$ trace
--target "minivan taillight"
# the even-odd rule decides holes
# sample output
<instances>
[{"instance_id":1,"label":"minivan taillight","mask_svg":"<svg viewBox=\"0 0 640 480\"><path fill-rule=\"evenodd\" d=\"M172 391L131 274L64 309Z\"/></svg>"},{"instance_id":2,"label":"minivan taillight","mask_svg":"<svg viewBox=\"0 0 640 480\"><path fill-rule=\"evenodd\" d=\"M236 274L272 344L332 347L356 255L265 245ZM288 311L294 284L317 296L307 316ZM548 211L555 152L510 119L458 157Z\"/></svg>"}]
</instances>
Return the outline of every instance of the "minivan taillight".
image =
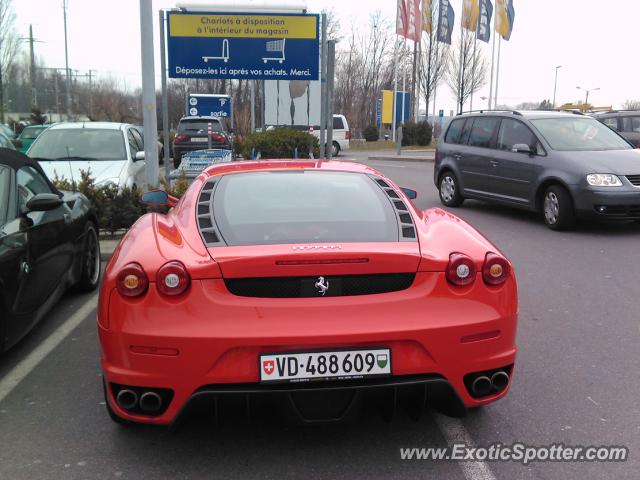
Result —
<instances>
[{"instance_id":1,"label":"minivan taillight","mask_svg":"<svg viewBox=\"0 0 640 480\"><path fill-rule=\"evenodd\" d=\"M486 255L483 267L483 280L489 285L495 286L503 284L510 275L511 269L509 262L503 257L492 252L488 252Z\"/></svg>"},{"instance_id":2,"label":"minivan taillight","mask_svg":"<svg viewBox=\"0 0 640 480\"><path fill-rule=\"evenodd\" d=\"M188 136L185 134L179 134L175 136L174 141L175 142L183 142L187 140Z\"/></svg>"},{"instance_id":3,"label":"minivan taillight","mask_svg":"<svg viewBox=\"0 0 640 480\"><path fill-rule=\"evenodd\" d=\"M460 253L452 253L446 271L446 277L449 282L457 286L464 286L472 284L474 282L476 274L476 266L472 259L467 255Z\"/></svg>"},{"instance_id":4,"label":"minivan taillight","mask_svg":"<svg viewBox=\"0 0 640 480\"><path fill-rule=\"evenodd\" d=\"M345 140L350 140L350 130L347 130L345 133Z\"/></svg>"},{"instance_id":5,"label":"minivan taillight","mask_svg":"<svg viewBox=\"0 0 640 480\"><path fill-rule=\"evenodd\" d=\"M188 288L190 284L190 277L184 265L178 261L170 261L162 266L158 271L156 277L156 286L159 292L162 294L170 296L176 296L185 292Z\"/></svg>"},{"instance_id":6,"label":"minivan taillight","mask_svg":"<svg viewBox=\"0 0 640 480\"><path fill-rule=\"evenodd\" d=\"M120 294L126 297L136 297L145 293L148 287L149 282L146 274L142 267L137 263L128 263L118 274L116 280L116 288Z\"/></svg>"},{"instance_id":7,"label":"minivan taillight","mask_svg":"<svg viewBox=\"0 0 640 480\"><path fill-rule=\"evenodd\" d=\"M227 141L226 137L223 135L214 133L214 134L211 135L212 141L218 142L221 143L226 143Z\"/></svg>"}]
</instances>

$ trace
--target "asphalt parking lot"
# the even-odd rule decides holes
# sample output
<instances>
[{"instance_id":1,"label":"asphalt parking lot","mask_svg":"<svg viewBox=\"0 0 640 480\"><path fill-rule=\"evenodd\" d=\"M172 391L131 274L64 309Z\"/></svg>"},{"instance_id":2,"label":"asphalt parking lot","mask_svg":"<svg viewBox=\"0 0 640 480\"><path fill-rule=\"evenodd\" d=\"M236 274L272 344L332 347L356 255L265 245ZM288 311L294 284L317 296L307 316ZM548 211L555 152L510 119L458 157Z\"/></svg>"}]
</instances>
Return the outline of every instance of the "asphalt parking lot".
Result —
<instances>
[{"instance_id":1,"label":"asphalt parking lot","mask_svg":"<svg viewBox=\"0 0 640 480\"><path fill-rule=\"evenodd\" d=\"M468 200L456 213L476 226L514 262L520 288L519 354L511 393L503 400L471 413L462 420L449 420L429 411L416 423L399 411L391 423L368 411L352 426L293 427L262 419L253 424L226 422L217 426L205 420L185 424L175 432L151 427L121 428L109 420L103 402L95 321L96 295L67 295L32 333L13 350L0 357L0 479L74 478L333 478L396 478L569 479L638 478L640 442L640 311L640 285L636 263L640 249L640 223L616 225L580 225L574 232L550 232L535 214ZM401 461L399 448L445 446L455 441L473 442L476 447L520 442L534 446L557 444L586 446L621 445L630 448L629 460L616 463L497 463L476 464L446 461ZM432 179L433 164L426 162L380 160L368 162L400 185L418 190L418 208L440 206Z\"/></svg>"}]
</instances>

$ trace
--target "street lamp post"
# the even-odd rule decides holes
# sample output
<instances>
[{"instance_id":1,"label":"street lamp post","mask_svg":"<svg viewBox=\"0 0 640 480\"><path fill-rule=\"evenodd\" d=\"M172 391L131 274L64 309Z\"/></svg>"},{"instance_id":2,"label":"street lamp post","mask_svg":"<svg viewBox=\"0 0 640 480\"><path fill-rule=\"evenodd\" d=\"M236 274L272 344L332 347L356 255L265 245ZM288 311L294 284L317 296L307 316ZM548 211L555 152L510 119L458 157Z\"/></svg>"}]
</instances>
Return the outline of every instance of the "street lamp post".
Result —
<instances>
[{"instance_id":1,"label":"street lamp post","mask_svg":"<svg viewBox=\"0 0 640 480\"><path fill-rule=\"evenodd\" d=\"M555 111L556 98L557 80L558 74L558 70L563 67L560 65L555 67L555 76L554 85L553 102L552 107Z\"/></svg>"},{"instance_id":2,"label":"street lamp post","mask_svg":"<svg viewBox=\"0 0 640 480\"><path fill-rule=\"evenodd\" d=\"M584 106L583 106L585 113L587 110L588 100L589 94L590 92L600 90L600 87L589 89L585 89L579 86L575 87L580 90L585 90L585 99Z\"/></svg>"}]
</instances>

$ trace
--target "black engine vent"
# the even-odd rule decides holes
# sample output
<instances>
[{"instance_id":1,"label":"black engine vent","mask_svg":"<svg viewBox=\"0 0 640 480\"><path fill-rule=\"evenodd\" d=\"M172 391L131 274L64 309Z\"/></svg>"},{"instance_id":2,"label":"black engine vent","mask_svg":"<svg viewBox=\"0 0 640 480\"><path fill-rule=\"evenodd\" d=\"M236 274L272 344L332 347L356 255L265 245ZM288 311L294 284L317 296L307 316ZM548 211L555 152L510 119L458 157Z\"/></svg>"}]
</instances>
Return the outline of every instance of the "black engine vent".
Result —
<instances>
[{"instance_id":1,"label":"black engine vent","mask_svg":"<svg viewBox=\"0 0 640 480\"><path fill-rule=\"evenodd\" d=\"M399 238L403 241L412 241L416 239L416 230L407 206L396 190L395 190L384 180L376 177L372 177L374 180L387 195L395 209L399 225Z\"/></svg>"},{"instance_id":2,"label":"black engine vent","mask_svg":"<svg viewBox=\"0 0 640 480\"><path fill-rule=\"evenodd\" d=\"M213 217L213 194L216 184L216 180L212 179L207 182L203 188L198 199L197 209L196 207L198 225L202 238L206 246L218 246L224 244L216 227L215 221Z\"/></svg>"},{"instance_id":3,"label":"black engine vent","mask_svg":"<svg viewBox=\"0 0 640 480\"><path fill-rule=\"evenodd\" d=\"M298 298L321 297L352 296L387 293L404 290L411 286L415 277L415 273L399 273L391 274L325 276L323 284L328 287L324 296L316 285L320 277L316 276L310 277L276 277L225 279L225 284L230 293L234 295L249 297L274 298Z\"/></svg>"}]
</instances>

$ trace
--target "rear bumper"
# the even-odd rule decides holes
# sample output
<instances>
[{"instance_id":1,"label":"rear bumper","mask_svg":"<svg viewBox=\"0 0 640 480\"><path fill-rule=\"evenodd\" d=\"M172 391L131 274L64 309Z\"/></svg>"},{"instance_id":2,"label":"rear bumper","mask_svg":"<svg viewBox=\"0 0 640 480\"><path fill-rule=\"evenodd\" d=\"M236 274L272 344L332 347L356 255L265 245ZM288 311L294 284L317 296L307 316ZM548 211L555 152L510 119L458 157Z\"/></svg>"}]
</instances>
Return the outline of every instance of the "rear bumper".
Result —
<instances>
[{"instance_id":1,"label":"rear bumper","mask_svg":"<svg viewBox=\"0 0 640 480\"><path fill-rule=\"evenodd\" d=\"M573 193L575 210L577 215L583 218L589 218L607 220L627 220L640 219L640 188L630 187L613 187L607 190L583 189L578 190Z\"/></svg>"},{"instance_id":2,"label":"rear bumper","mask_svg":"<svg viewBox=\"0 0 640 480\"><path fill-rule=\"evenodd\" d=\"M463 380L466 374L514 365L516 351L517 296L514 278L498 289L489 289L480 280L464 292L456 291L445 281L443 273L418 273L412 287L404 291L355 297L310 298L299 299L249 298L230 295L222 280L194 281L187 298L167 301L158 295L153 285L141 300L123 300L115 291L110 292L108 306L99 312L99 331L102 355L101 365L108 384L170 389L174 394L171 403L163 414L155 417L127 413L118 407L109 388L109 401L116 413L124 418L145 423L170 424L193 398L226 394L292 393L300 389L307 391L335 389L362 390L369 385L388 386L419 375L423 382L449 385L455 402L467 407L479 406L497 400L506 394L507 390L478 399L471 396ZM298 351L331 350L354 347L389 347L392 353L392 376L376 380L359 380L341 384L325 381L298 385L286 384L279 386L259 384L259 356L263 353ZM132 351L133 346L154 347L173 354L143 354Z\"/></svg>"}]
</instances>

